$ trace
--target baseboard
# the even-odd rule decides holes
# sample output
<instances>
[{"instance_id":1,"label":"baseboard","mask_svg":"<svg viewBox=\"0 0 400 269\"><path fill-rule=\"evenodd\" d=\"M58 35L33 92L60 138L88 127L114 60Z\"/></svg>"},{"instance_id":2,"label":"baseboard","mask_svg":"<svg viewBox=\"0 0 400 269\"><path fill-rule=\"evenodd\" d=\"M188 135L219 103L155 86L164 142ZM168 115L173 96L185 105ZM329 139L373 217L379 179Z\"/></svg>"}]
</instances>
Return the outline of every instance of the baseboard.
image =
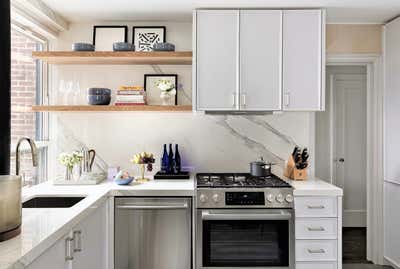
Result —
<instances>
[{"instance_id":1,"label":"baseboard","mask_svg":"<svg viewBox=\"0 0 400 269\"><path fill-rule=\"evenodd\" d=\"M385 256L384 255L384 259L387 264L388 265L389 265L396 269L400 269L400 264L398 263L397 263L391 259Z\"/></svg>"}]
</instances>

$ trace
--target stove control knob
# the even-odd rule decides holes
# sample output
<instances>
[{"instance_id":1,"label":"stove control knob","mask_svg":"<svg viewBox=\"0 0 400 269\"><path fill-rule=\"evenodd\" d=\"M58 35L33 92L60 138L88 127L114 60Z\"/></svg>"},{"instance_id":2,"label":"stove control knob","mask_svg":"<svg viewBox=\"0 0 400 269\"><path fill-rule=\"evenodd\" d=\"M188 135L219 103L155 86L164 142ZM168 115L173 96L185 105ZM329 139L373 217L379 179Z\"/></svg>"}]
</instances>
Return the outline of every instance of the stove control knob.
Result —
<instances>
[{"instance_id":1,"label":"stove control knob","mask_svg":"<svg viewBox=\"0 0 400 269\"><path fill-rule=\"evenodd\" d=\"M278 194L276 197L276 201L280 203L283 203L284 202L284 198L282 194Z\"/></svg>"},{"instance_id":2,"label":"stove control knob","mask_svg":"<svg viewBox=\"0 0 400 269\"><path fill-rule=\"evenodd\" d=\"M268 194L267 197L267 201L271 203L275 202L274 201L274 195L272 194Z\"/></svg>"},{"instance_id":3,"label":"stove control knob","mask_svg":"<svg viewBox=\"0 0 400 269\"><path fill-rule=\"evenodd\" d=\"M286 199L285 197L286 202L291 203L292 203L294 199L292 195L290 194L286 195Z\"/></svg>"},{"instance_id":4,"label":"stove control knob","mask_svg":"<svg viewBox=\"0 0 400 269\"><path fill-rule=\"evenodd\" d=\"M216 203L220 202L220 198L218 194L214 194L212 197L213 201Z\"/></svg>"},{"instance_id":5,"label":"stove control knob","mask_svg":"<svg viewBox=\"0 0 400 269\"><path fill-rule=\"evenodd\" d=\"M208 199L206 195L202 194L199 196L199 201L202 203L206 203Z\"/></svg>"}]
</instances>

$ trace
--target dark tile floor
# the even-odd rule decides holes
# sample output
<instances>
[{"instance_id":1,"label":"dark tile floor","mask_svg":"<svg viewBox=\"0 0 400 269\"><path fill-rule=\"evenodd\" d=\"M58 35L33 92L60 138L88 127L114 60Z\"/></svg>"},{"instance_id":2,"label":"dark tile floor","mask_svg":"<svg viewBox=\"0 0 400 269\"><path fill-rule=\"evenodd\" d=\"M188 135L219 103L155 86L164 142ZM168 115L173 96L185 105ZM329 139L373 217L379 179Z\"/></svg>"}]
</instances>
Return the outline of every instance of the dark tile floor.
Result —
<instances>
[{"instance_id":1,"label":"dark tile floor","mask_svg":"<svg viewBox=\"0 0 400 269\"><path fill-rule=\"evenodd\" d=\"M394 269L389 266L383 266L371 264L366 258L366 228L352 228L345 227L343 230L343 269Z\"/></svg>"}]
</instances>

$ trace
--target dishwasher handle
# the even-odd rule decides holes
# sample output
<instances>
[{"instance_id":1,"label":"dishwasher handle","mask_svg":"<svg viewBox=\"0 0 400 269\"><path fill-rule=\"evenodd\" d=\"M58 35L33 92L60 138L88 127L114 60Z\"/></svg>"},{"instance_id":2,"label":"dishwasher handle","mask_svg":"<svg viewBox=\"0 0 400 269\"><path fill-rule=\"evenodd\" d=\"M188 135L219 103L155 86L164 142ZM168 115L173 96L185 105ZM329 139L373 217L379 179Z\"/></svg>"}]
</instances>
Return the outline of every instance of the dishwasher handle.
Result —
<instances>
[{"instance_id":1,"label":"dishwasher handle","mask_svg":"<svg viewBox=\"0 0 400 269\"><path fill-rule=\"evenodd\" d=\"M189 207L188 203L182 203L178 204L131 204L117 205L117 209L128 210L156 210L154 209L161 210L182 209L188 209Z\"/></svg>"}]
</instances>

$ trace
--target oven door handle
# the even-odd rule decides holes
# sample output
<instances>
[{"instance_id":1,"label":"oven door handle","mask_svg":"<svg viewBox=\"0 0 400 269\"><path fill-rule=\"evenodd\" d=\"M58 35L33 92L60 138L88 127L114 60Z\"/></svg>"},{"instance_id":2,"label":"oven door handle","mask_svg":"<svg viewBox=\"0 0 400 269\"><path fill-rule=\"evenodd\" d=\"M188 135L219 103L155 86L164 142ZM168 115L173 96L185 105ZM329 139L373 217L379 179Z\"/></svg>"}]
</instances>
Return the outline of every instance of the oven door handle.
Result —
<instances>
[{"instance_id":1,"label":"oven door handle","mask_svg":"<svg viewBox=\"0 0 400 269\"><path fill-rule=\"evenodd\" d=\"M288 220L292 217L291 213L283 211L271 213L211 213L208 211L203 211L202 214L202 219L205 220Z\"/></svg>"}]
</instances>

